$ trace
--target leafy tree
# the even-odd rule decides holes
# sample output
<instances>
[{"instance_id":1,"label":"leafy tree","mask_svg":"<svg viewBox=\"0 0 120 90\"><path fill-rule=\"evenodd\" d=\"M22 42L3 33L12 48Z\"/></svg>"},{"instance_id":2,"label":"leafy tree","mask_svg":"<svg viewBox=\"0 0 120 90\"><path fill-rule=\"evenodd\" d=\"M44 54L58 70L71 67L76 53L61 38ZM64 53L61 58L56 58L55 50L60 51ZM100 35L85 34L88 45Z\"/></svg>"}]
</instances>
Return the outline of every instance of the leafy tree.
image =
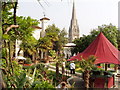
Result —
<instances>
[{"instance_id":1,"label":"leafy tree","mask_svg":"<svg viewBox=\"0 0 120 90\"><path fill-rule=\"evenodd\" d=\"M82 70L84 74L83 73L83 78L85 82L85 87L88 88L89 88L89 84L90 72L95 66L94 67L94 63L96 59L97 58L93 56L89 56L87 59L81 58L83 59L79 62L81 70Z\"/></svg>"},{"instance_id":2,"label":"leafy tree","mask_svg":"<svg viewBox=\"0 0 120 90\"><path fill-rule=\"evenodd\" d=\"M60 75L59 74L59 66L60 64L63 60L63 56L62 51L64 44L68 43L67 42L66 33L64 29L61 31L59 30L61 29L57 28L54 24L52 26L48 26L48 28L46 30L46 36L50 38L50 39L53 44L53 48L51 49L56 51L57 52L53 54L55 54L54 60L56 61L56 76ZM57 77L56 77L57 79L59 78Z\"/></svg>"},{"instance_id":3,"label":"leafy tree","mask_svg":"<svg viewBox=\"0 0 120 90\"><path fill-rule=\"evenodd\" d=\"M21 45L21 49L23 49L23 47L26 51L26 47L23 46L26 44L28 45L26 45L29 50L28 50L30 55L34 53L35 51L34 52L34 47L37 41L33 38L32 34L34 30L35 29L31 27L34 25L37 25L39 22L37 20L33 19L30 17L25 17L19 16L21 17L16 16L17 2L9 2L5 1L7 2L2 2L2 32L3 33L2 37L3 39L2 44L3 50L2 55L3 53L3 60L5 61L3 61L5 65L1 65L3 66L1 67L4 72L4 77L5 77L4 79L6 83L7 87L13 87L15 88L19 86L21 87L20 84L17 85L15 82L15 81L17 77L14 76L18 76L18 77L22 75L22 73L23 72L19 72L23 70L24 71L22 68L16 68L19 67L19 64L15 64L13 61L15 60L11 58L13 57L13 56L15 52L14 53L15 49L15 43L16 39L21 40L23 45ZM19 24L19 28L15 29L16 27L14 26L17 26L18 28L17 24L18 26ZM30 42L31 40L32 42L32 43ZM13 13L12 11L13 8ZM19 82L18 82L17 83L21 83ZM21 75L19 75L20 73ZM12 76L14 77L11 77Z\"/></svg>"},{"instance_id":4,"label":"leafy tree","mask_svg":"<svg viewBox=\"0 0 120 90\"><path fill-rule=\"evenodd\" d=\"M47 27L46 32L46 36L42 38L41 37L38 41L38 45L39 49L40 49L48 53L47 56L49 53L48 54L49 50L55 50L59 55L60 51L61 49L62 51L63 45L67 42L67 38L65 37L66 33L63 29L62 31L53 24L53 25L50 26L50 25Z\"/></svg>"},{"instance_id":5,"label":"leafy tree","mask_svg":"<svg viewBox=\"0 0 120 90\"><path fill-rule=\"evenodd\" d=\"M32 61L33 59L34 61L37 50L36 49L37 40L32 36L27 36L29 37L25 39L24 37L25 40L21 42L23 43L20 44L20 49L18 53L21 51L22 50L23 50L25 58L26 57L31 57ZM18 55L19 55L20 54L18 54Z\"/></svg>"},{"instance_id":6,"label":"leafy tree","mask_svg":"<svg viewBox=\"0 0 120 90\"><path fill-rule=\"evenodd\" d=\"M52 43L48 37L42 37L44 38L40 38L38 42L39 47L38 45L39 48L45 50L43 51L47 50L51 50L53 46Z\"/></svg>"},{"instance_id":7,"label":"leafy tree","mask_svg":"<svg viewBox=\"0 0 120 90\"><path fill-rule=\"evenodd\" d=\"M67 42L67 37L66 39L67 32L66 34L65 29L61 30L58 28L53 24L54 25L48 26L48 28L46 30L46 37L50 38L50 39L53 44L53 48L51 48L57 52L60 52L60 49L61 51L65 43L66 45Z\"/></svg>"},{"instance_id":8,"label":"leafy tree","mask_svg":"<svg viewBox=\"0 0 120 90\"><path fill-rule=\"evenodd\" d=\"M117 40L118 46L118 50L120 50L120 31L118 29L118 35Z\"/></svg>"},{"instance_id":9,"label":"leafy tree","mask_svg":"<svg viewBox=\"0 0 120 90\"><path fill-rule=\"evenodd\" d=\"M77 47L73 48L72 47L72 52L73 54L76 53L84 51L92 42L94 39L95 41L95 39L100 32L104 32L103 33L108 40L117 48L118 48L118 44L117 39L119 42L118 33L118 28L117 30L116 26L114 26L111 24L107 25L104 25L100 26L99 25L97 29L93 29L90 33L90 35L83 35L83 37L81 37L78 39L74 40L74 44L75 43Z\"/></svg>"},{"instance_id":10,"label":"leafy tree","mask_svg":"<svg viewBox=\"0 0 120 90\"><path fill-rule=\"evenodd\" d=\"M100 33L100 31L103 32L103 34L106 36L107 39L117 48L118 48L118 44L117 43L118 30L116 26L112 25L111 23L109 25L102 25L102 26L98 26L98 32L95 31L95 30L91 31L91 34L92 36L97 36ZM98 34L97 33L98 33ZM97 34L97 35L96 35Z\"/></svg>"},{"instance_id":11,"label":"leafy tree","mask_svg":"<svg viewBox=\"0 0 120 90\"><path fill-rule=\"evenodd\" d=\"M44 52L46 49L47 55L50 55L50 51L49 53L50 50L56 51L51 54L55 54L51 56L55 59L53 60L56 61L56 76L58 76L59 72L59 65L60 63L58 62L62 61L63 58L60 57L64 56L62 54L63 47L65 43L67 43L66 33L64 29L62 31L58 28L55 26L55 24L51 25L50 27L50 25L47 27L46 32L46 36L42 38L39 39L38 44L40 50L41 48Z\"/></svg>"},{"instance_id":12,"label":"leafy tree","mask_svg":"<svg viewBox=\"0 0 120 90\"><path fill-rule=\"evenodd\" d=\"M56 64L56 79L59 80L60 80L59 74L59 70L60 64L62 65L63 60L64 62L63 55L61 54L58 55L55 51L56 50L51 50L50 52L51 58L52 56Z\"/></svg>"}]
</instances>

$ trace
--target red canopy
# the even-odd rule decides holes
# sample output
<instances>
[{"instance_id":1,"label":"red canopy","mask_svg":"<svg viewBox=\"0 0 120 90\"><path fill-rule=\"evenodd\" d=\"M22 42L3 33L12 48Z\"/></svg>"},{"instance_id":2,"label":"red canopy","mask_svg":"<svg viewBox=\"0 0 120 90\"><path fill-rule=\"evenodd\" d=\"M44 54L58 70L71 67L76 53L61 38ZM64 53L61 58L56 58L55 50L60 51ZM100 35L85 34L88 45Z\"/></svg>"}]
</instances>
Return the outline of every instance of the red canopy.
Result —
<instances>
[{"instance_id":1,"label":"red canopy","mask_svg":"<svg viewBox=\"0 0 120 90\"><path fill-rule=\"evenodd\" d=\"M107 63L120 64L120 60L118 56L119 54L120 56L120 53L117 48L114 47L110 42L103 34L102 31L91 44L81 53L79 53L75 56L71 57L68 61L77 60L75 59L80 60L81 60L81 55L83 58L87 58L91 55L93 55L97 57L97 61L96 59L95 64L102 63Z\"/></svg>"}]
</instances>

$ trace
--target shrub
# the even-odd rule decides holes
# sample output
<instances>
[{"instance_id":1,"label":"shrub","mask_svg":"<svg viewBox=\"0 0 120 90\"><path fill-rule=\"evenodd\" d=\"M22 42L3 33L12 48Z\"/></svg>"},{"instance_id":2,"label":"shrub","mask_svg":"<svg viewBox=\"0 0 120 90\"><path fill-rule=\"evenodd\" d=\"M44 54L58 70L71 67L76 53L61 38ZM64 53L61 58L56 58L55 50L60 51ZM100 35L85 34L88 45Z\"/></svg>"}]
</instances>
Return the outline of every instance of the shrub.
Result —
<instances>
[{"instance_id":1,"label":"shrub","mask_svg":"<svg viewBox=\"0 0 120 90\"><path fill-rule=\"evenodd\" d=\"M28 58L25 60L25 64L31 64L32 62L30 58Z\"/></svg>"},{"instance_id":2,"label":"shrub","mask_svg":"<svg viewBox=\"0 0 120 90\"><path fill-rule=\"evenodd\" d=\"M44 88L42 89L46 88L53 89L55 87L46 81L40 81L42 82L36 81L35 83L34 81L33 87L36 88Z\"/></svg>"}]
</instances>

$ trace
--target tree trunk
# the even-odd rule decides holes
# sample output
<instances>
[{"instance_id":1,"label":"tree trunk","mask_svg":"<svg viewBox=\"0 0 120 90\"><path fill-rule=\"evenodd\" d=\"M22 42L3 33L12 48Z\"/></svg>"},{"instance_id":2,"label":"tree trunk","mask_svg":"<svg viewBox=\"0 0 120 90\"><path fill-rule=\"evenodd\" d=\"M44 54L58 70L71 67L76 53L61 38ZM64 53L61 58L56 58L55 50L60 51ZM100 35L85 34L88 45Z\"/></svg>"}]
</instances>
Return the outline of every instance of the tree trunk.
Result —
<instances>
[{"instance_id":1,"label":"tree trunk","mask_svg":"<svg viewBox=\"0 0 120 90\"><path fill-rule=\"evenodd\" d=\"M117 73L118 68L118 64L117 66L115 63L114 69Z\"/></svg>"},{"instance_id":2,"label":"tree trunk","mask_svg":"<svg viewBox=\"0 0 120 90\"><path fill-rule=\"evenodd\" d=\"M7 66L9 66L8 56L7 47L7 43L8 42L4 41L5 47L4 47L6 50L6 58L5 56Z\"/></svg>"},{"instance_id":3,"label":"tree trunk","mask_svg":"<svg viewBox=\"0 0 120 90\"><path fill-rule=\"evenodd\" d=\"M14 7L14 16L13 17L14 21L14 25L18 24L16 22L16 12L17 8L18 0L16 0ZM16 45L16 40L14 43L14 50L13 57L15 57ZM16 31L16 28L13 29ZM16 33L15 33L16 35L18 34Z\"/></svg>"},{"instance_id":4,"label":"tree trunk","mask_svg":"<svg viewBox=\"0 0 120 90\"><path fill-rule=\"evenodd\" d=\"M56 77L57 81L59 78L58 74L59 76L59 63L57 61L56 66Z\"/></svg>"},{"instance_id":5,"label":"tree trunk","mask_svg":"<svg viewBox=\"0 0 120 90\"><path fill-rule=\"evenodd\" d=\"M109 64L105 64L105 71L107 71L108 65Z\"/></svg>"},{"instance_id":6,"label":"tree trunk","mask_svg":"<svg viewBox=\"0 0 120 90\"><path fill-rule=\"evenodd\" d=\"M8 67L12 69L12 72L10 72L12 75L13 71L12 61L11 56L11 46L10 42L11 44L10 40L8 43L9 55L9 60L10 64L9 62L10 66L11 67Z\"/></svg>"},{"instance_id":7,"label":"tree trunk","mask_svg":"<svg viewBox=\"0 0 120 90\"><path fill-rule=\"evenodd\" d=\"M64 74L65 70L62 64L62 76Z\"/></svg>"},{"instance_id":8,"label":"tree trunk","mask_svg":"<svg viewBox=\"0 0 120 90\"><path fill-rule=\"evenodd\" d=\"M85 88L89 88L89 81L90 75L90 71L87 70L84 72L84 76Z\"/></svg>"},{"instance_id":9,"label":"tree trunk","mask_svg":"<svg viewBox=\"0 0 120 90\"><path fill-rule=\"evenodd\" d=\"M65 72L65 62L62 62L62 76Z\"/></svg>"},{"instance_id":10,"label":"tree trunk","mask_svg":"<svg viewBox=\"0 0 120 90\"><path fill-rule=\"evenodd\" d=\"M13 57L15 57L16 47L16 43L15 41L13 46L14 48Z\"/></svg>"},{"instance_id":11,"label":"tree trunk","mask_svg":"<svg viewBox=\"0 0 120 90\"><path fill-rule=\"evenodd\" d=\"M0 90L3 90L1 89L6 88L6 85L2 77L2 71L0 69Z\"/></svg>"},{"instance_id":12,"label":"tree trunk","mask_svg":"<svg viewBox=\"0 0 120 90\"><path fill-rule=\"evenodd\" d=\"M39 57L41 60L41 50L39 50Z\"/></svg>"},{"instance_id":13,"label":"tree trunk","mask_svg":"<svg viewBox=\"0 0 120 90\"><path fill-rule=\"evenodd\" d=\"M35 61L35 53L33 53L32 56L32 61Z\"/></svg>"}]
</instances>

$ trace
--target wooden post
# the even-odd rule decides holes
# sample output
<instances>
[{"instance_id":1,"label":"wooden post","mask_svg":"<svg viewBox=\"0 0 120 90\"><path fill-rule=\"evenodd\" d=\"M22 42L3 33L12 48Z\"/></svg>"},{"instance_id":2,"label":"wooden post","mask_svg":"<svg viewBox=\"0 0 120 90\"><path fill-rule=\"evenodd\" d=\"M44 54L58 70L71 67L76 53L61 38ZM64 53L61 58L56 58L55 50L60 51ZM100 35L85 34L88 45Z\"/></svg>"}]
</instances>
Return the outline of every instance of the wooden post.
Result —
<instances>
[{"instance_id":1,"label":"wooden post","mask_svg":"<svg viewBox=\"0 0 120 90\"><path fill-rule=\"evenodd\" d=\"M114 70L117 71L118 69L118 65L115 64Z\"/></svg>"},{"instance_id":2,"label":"wooden post","mask_svg":"<svg viewBox=\"0 0 120 90\"><path fill-rule=\"evenodd\" d=\"M105 64L105 71L107 71L108 64Z\"/></svg>"}]
</instances>

